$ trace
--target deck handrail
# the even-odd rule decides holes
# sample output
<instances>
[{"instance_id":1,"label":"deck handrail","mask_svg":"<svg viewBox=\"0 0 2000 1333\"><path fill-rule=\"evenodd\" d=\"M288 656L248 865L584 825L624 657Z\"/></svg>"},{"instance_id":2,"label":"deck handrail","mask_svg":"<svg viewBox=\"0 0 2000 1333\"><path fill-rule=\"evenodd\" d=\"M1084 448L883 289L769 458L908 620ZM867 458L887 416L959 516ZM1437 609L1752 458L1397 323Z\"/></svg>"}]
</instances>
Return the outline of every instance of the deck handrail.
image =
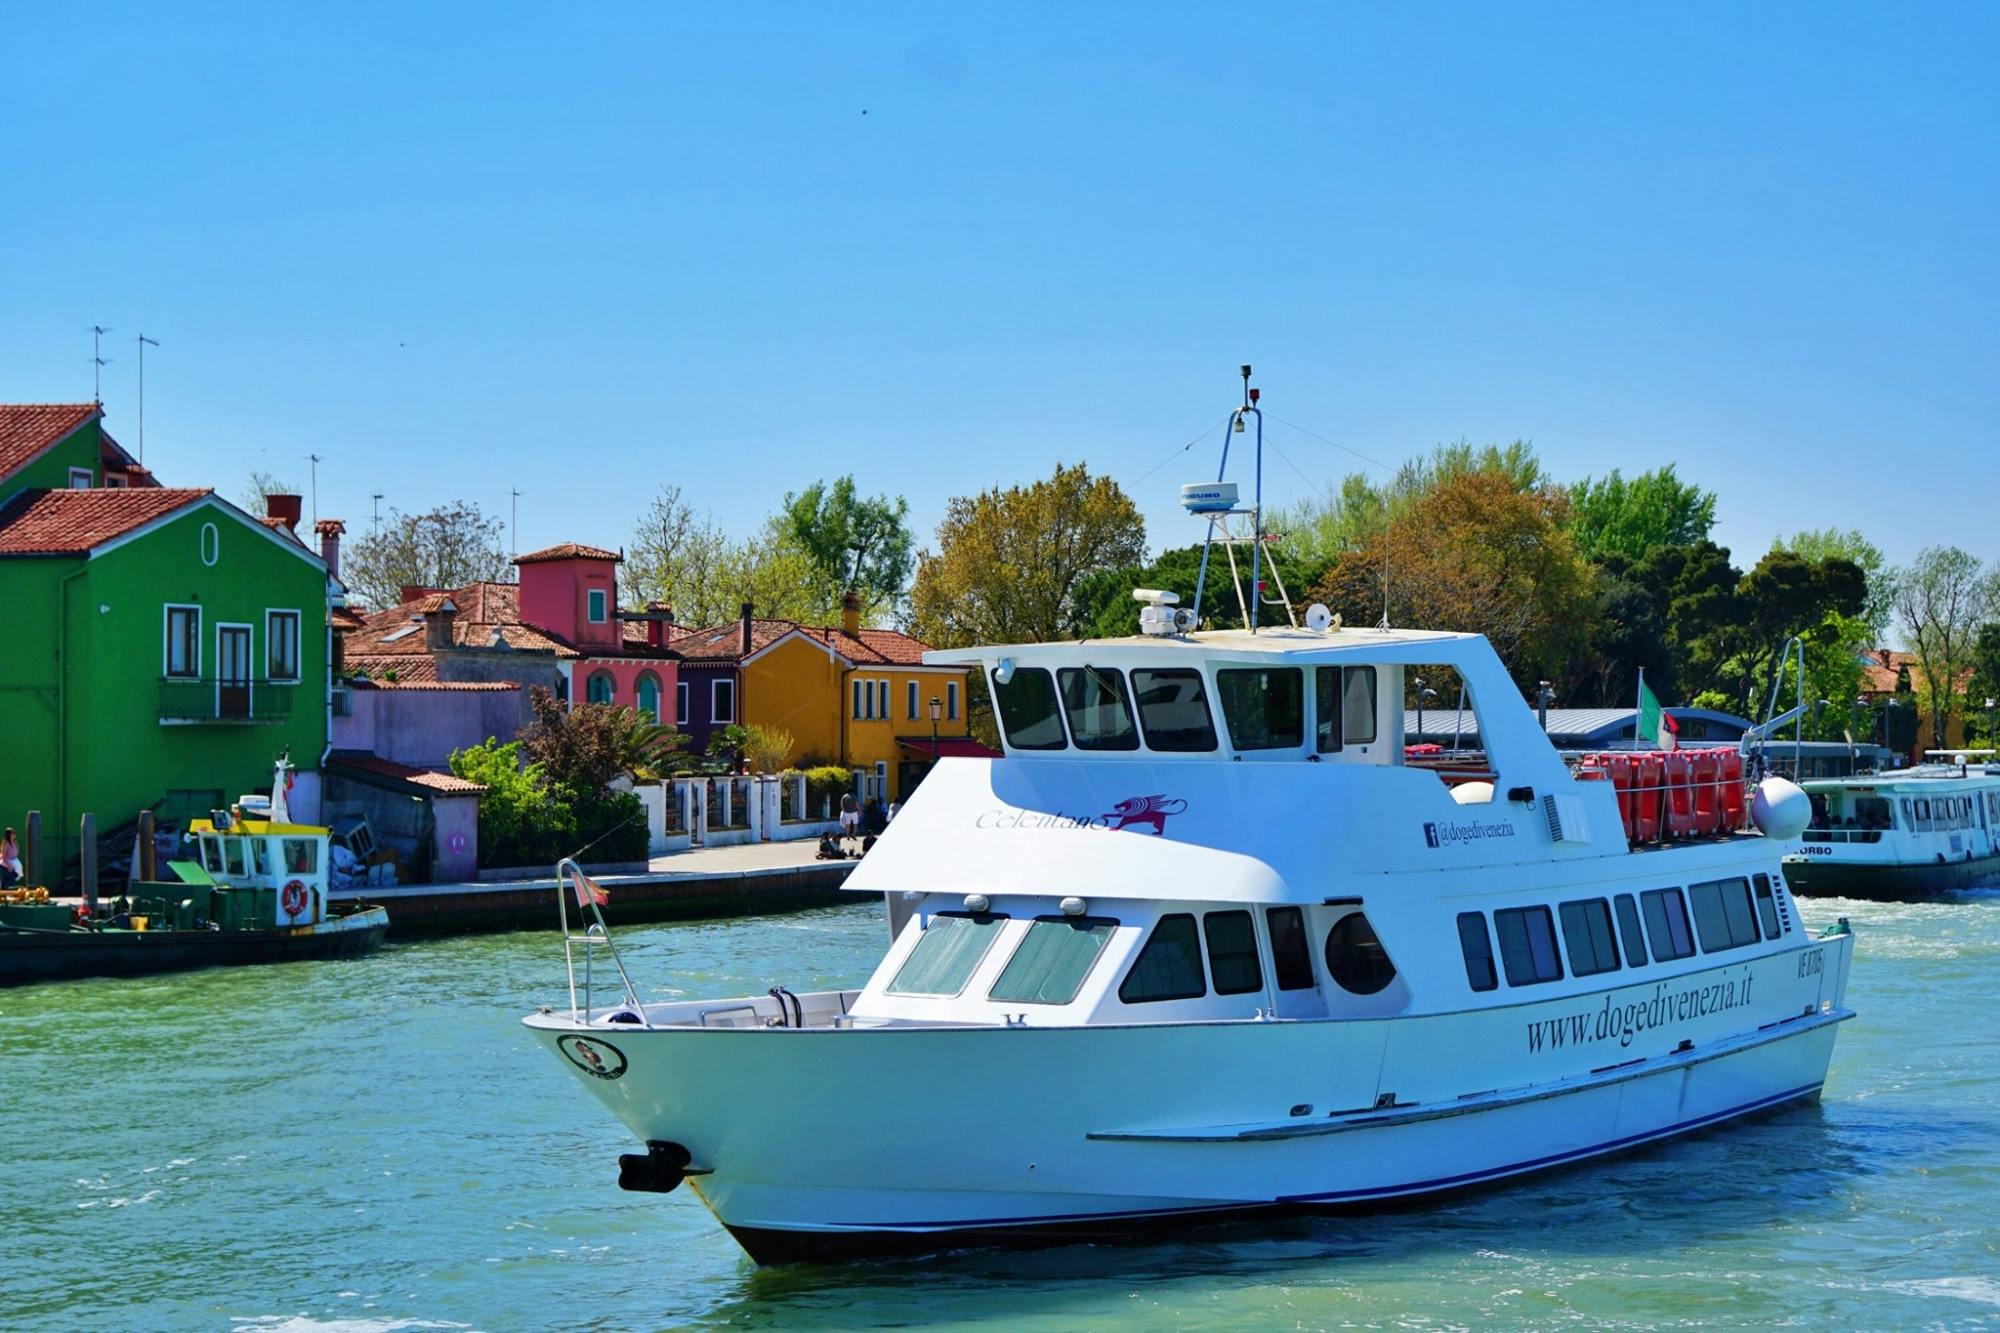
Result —
<instances>
[{"instance_id":1,"label":"deck handrail","mask_svg":"<svg viewBox=\"0 0 2000 1333\"><path fill-rule=\"evenodd\" d=\"M580 1023L588 1023L593 995L593 963L596 945L606 946L623 985L625 1001L637 1017L642 1028L651 1029L652 1024L616 949L595 898L590 899L588 909L595 922L580 934L571 931L568 916L568 903L575 887L571 874L582 880L587 880L574 858L564 857L556 865L560 928L563 937L572 1019ZM584 1000L579 1008L573 950L578 942L585 946Z\"/></svg>"}]
</instances>

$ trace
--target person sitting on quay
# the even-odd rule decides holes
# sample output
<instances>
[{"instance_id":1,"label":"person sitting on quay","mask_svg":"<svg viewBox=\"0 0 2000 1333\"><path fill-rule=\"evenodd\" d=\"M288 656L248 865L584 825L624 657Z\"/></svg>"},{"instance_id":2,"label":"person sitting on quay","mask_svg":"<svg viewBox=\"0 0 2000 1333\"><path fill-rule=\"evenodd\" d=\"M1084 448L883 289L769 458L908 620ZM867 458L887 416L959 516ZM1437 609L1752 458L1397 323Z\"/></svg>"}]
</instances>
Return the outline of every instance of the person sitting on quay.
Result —
<instances>
[{"instance_id":1,"label":"person sitting on quay","mask_svg":"<svg viewBox=\"0 0 2000 1333\"><path fill-rule=\"evenodd\" d=\"M15 828L6 827L0 837L0 889L8 889L21 882L24 876Z\"/></svg>"}]
</instances>

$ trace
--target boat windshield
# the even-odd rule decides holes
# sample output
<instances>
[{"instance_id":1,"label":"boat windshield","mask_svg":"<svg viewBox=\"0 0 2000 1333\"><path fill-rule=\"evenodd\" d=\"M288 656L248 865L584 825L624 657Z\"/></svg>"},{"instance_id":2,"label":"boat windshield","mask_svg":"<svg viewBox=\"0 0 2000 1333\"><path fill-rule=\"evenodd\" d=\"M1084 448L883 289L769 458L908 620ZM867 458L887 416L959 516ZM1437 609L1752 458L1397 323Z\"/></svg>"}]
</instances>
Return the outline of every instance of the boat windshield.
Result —
<instances>
[{"instance_id":1,"label":"boat windshield","mask_svg":"<svg viewBox=\"0 0 2000 1333\"><path fill-rule=\"evenodd\" d=\"M1022 750L1059 750L1067 747L1054 684L1049 672L1044 668L1025 667L1016 669L1005 683L1001 682L997 672L994 676L994 695L1000 720L1010 746Z\"/></svg>"}]
</instances>

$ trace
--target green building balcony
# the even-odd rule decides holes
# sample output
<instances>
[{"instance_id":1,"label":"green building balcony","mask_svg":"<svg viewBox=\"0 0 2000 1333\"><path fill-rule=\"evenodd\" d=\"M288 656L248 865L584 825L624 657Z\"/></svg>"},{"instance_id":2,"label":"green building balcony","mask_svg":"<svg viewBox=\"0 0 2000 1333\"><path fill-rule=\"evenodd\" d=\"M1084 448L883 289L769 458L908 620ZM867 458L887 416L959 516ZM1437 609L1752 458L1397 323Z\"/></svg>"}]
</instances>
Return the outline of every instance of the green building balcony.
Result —
<instances>
[{"instance_id":1,"label":"green building balcony","mask_svg":"<svg viewBox=\"0 0 2000 1333\"><path fill-rule=\"evenodd\" d=\"M234 725L283 723L292 716L297 682L274 682L264 679L226 679L206 678L162 678L159 683L159 720L162 725Z\"/></svg>"}]
</instances>

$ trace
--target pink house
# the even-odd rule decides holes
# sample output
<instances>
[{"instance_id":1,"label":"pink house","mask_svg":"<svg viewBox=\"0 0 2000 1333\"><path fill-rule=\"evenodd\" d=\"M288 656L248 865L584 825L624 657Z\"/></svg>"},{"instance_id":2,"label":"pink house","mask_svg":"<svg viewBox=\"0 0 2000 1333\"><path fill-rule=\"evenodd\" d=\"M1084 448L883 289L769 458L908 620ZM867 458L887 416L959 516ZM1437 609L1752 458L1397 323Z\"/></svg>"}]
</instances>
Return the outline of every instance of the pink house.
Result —
<instances>
[{"instance_id":1,"label":"pink house","mask_svg":"<svg viewBox=\"0 0 2000 1333\"><path fill-rule=\"evenodd\" d=\"M620 614L616 571L623 558L617 553L572 542L517 556L519 620L574 650L576 656L561 662L571 700L632 706L658 722L671 723L680 654L664 645L663 613Z\"/></svg>"}]
</instances>

